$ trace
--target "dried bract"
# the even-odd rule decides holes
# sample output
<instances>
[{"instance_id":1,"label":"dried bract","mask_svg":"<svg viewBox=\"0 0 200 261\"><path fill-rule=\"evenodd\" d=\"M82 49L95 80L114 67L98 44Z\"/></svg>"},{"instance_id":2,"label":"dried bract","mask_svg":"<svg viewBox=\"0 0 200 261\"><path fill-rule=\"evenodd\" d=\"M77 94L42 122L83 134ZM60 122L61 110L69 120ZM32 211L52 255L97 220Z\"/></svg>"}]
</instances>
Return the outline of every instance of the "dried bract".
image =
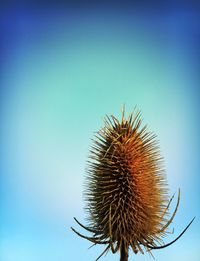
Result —
<instances>
[{"instance_id":1,"label":"dried bract","mask_svg":"<svg viewBox=\"0 0 200 261\"><path fill-rule=\"evenodd\" d=\"M75 233L95 244L103 244L107 245L105 249L98 259L110 249L115 253L120 250L121 261L128 261L128 251L131 247L134 253L148 251L149 253L153 249L159 249L170 245L180 238L190 225L193 219L189 224L177 238L164 246L162 239L169 232L168 228L175 216L177 211L180 199L180 190L179 190L177 203L174 212L170 218L168 212L170 204L174 196L169 200L168 195L168 191L163 164L156 136L147 130L147 126L141 127L142 120L139 111L133 112L126 120L123 109L122 116L120 121L113 116L106 116L104 127L96 134L90 153L88 165L88 176L86 177L85 198L87 205L88 219L89 225L85 226L75 219L78 224L89 232L93 233L93 237L84 236L72 228Z\"/></svg>"}]
</instances>

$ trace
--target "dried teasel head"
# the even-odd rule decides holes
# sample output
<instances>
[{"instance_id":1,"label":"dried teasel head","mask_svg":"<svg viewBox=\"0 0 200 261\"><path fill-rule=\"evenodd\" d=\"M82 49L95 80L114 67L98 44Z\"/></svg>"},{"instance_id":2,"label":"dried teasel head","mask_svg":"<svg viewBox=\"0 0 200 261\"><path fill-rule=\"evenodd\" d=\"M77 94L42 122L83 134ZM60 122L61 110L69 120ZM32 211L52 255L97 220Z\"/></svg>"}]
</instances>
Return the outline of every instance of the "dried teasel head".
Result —
<instances>
[{"instance_id":1,"label":"dried teasel head","mask_svg":"<svg viewBox=\"0 0 200 261\"><path fill-rule=\"evenodd\" d=\"M164 248L172 244L181 237L195 219L193 219L176 239L169 243L164 245L162 239L169 232L168 228L175 216L177 211L180 199L180 190L179 190L177 203L174 211L170 219L168 211L171 202L174 196L169 200L167 185L162 159L160 155L159 147L154 134L147 131L147 126L141 127L142 120L139 111L133 112L126 120L123 108L122 117L120 121L113 116L106 116L105 121L105 125L101 130L97 132L90 154L90 158L88 162L88 175L86 179L85 198L87 203L87 207L89 226L84 226L75 218L76 222L82 227L93 234L93 237L84 236L72 228L75 233L95 244L105 244L106 248L97 260L110 249L115 253L120 249L120 260L124 261L128 260L128 251L131 247L134 253L148 251Z\"/></svg>"}]
</instances>

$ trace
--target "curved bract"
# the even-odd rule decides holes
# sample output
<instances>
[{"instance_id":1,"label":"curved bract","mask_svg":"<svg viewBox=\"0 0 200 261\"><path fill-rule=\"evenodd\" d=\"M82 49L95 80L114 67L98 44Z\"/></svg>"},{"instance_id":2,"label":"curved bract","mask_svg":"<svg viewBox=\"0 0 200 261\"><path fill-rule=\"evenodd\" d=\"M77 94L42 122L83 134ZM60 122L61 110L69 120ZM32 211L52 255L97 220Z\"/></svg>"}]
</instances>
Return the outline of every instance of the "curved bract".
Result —
<instances>
[{"instance_id":1,"label":"curved bract","mask_svg":"<svg viewBox=\"0 0 200 261\"><path fill-rule=\"evenodd\" d=\"M170 243L164 245L162 239L168 232L168 228L176 215L180 199L180 191L179 189L177 204L173 214L170 219L168 211L170 204L174 196L169 200L168 195L168 191L163 162L156 139L156 136L147 130L147 126L141 127L142 122L139 111L133 112L126 120L123 108L122 117L120 121L113 116L106 116L104 127L96 134L90 153L88 164L88 174L86 180L86 185L84 194L87 205L86 209L88 213L88 226L84 226L75 218L76 222L82 227L93 234L93 237L84 236L72 228L75 233L95 244L106 244L107 246L99 258L110 249L114 254L120 249L121 256L121 260L128 260L128 249L131 247L134 253L148 251L155 249L163 248L175 242L186 230L191 224L193 219L183 232L174 240Z\"/></svg>"}]
</instances>

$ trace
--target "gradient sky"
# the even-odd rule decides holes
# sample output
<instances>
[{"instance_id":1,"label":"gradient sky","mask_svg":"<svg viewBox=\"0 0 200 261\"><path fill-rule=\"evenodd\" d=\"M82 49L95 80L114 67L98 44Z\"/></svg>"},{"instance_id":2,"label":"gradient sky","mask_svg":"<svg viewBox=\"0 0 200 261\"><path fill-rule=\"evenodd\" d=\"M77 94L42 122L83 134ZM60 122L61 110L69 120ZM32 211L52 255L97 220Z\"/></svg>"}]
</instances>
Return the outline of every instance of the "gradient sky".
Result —
<instances>
[{"instance_id":1,"label":"gradient sky","mask_svg":"<svg viewBox=\"0 0 200 261\"><path fill-rule=\"evenodd\" d=\"M70 230L71 225L83 232L73 220L74 215L85 224L84 203L82 199L83 186L87 156L93 135L102 126L104 114L120 116L122 105L126 105L127 113L131 112L136 104L141 111L144 124L149 124L149 129L157 134L165 164L171 195L181 187L181 200L179 210L171 227L176 231L165 239L166 243L173 239L189 222L196 215L195 221L187 232L178 242L166 249L154 251L153 254L158 261L184 260L199 261L200 229L200 209L199 200L200 196L199 155L200 142L199 103L200 98L199 79L200 53L199 49L200 39L200 7L194 2L169 1L166 5L153 1L151 5L146 2L134 4L116 2L107 4L103 2L99 4L71 2L60 2L56 4L40 1L9 1L1 7L0 78L1 105L0 212L0 261L63 261L94 260L104 249L99 245L88 250L90 243L78 237ZM144 256L130 253L130 260L153 260L148 254ZM119 254L109 254L101 260L119 260ZM175 201L171 208L171 214L174 208Z\"/></svg>"}]
</instances>

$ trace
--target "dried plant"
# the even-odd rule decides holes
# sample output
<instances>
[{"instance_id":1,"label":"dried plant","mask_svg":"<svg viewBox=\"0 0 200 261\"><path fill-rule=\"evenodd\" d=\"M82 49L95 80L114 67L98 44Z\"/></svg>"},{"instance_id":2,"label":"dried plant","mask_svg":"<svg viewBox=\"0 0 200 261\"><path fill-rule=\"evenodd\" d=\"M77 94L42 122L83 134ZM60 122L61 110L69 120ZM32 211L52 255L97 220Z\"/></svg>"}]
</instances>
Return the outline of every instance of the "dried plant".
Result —
<instances>
[{"instance_id":1,"label":"dried plant","mask_svg":"<svg viewBox=\"0 0 200 261\"><path fill-rule=\"evenodd\" d=\"M87 205L86 209L88 213L89 226L83 226L75 217L75 221L82 227L93 234L93 237L84 236L72 228L73 231L81 237L86 239L95 244L103 244L107 245L104 251L96 260L97 260L110 249L115 253L120 249L120 260L124 261L128 260L128 251L130 246L136 255L139 250L143 255L145 250L151 254L151 250L164 248L172 244L181 237L191 224L194 219L190 222L180 235L174 240L168 244L164 244L162 239L169 232L168 228L175 216L179 205L180 197L180 191L179 189L177 203L174 212L169 219L169 207L174 195L169 201L167 184L163 164L163 160L160 155L158 143L155 135L148 131L146 125L142 128L140 127L142 122L139 110L133 112L126 120L123 109L121 122L113 116L105 116L105 126L95 136L88 163L88 176L86 177L85 198Z\"/></svg>"}]
</instances>

